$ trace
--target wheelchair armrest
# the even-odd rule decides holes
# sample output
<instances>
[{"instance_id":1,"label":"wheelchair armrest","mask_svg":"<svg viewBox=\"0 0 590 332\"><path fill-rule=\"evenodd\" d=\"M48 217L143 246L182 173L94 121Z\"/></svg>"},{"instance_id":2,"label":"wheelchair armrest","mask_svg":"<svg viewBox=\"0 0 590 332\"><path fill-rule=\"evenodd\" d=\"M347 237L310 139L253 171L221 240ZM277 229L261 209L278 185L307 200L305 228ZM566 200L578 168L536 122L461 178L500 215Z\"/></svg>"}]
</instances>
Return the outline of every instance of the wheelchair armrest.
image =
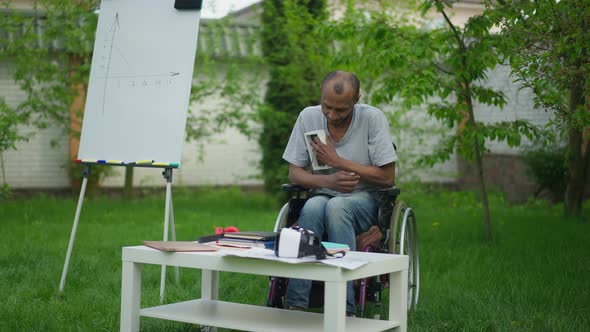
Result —
<instances>
[{"instance_id":1,"label":"wheelchair armrest","mask_svg":"<svg viewBox=\"0 0 590 332\"><path fill-rule=\"evenodd\" d=\"M389 197L394 197L398 196L401 192L399 188L395 186L392 187L380 189L376 190L380 193L383 193L387 195Z\"/></svg>"},{"instance_id":2,"label":"wheelchair armrest","mask_svg":"<svg viewBox=\"0 0 590 332\"><path fill-rule=\"evenodd\" d=\"M283 191L290 192L298 193L303 192L307 192L308 190L308 189L296 184L291 184L283 184L281 187Z\"/></svg>"}]
</instances>

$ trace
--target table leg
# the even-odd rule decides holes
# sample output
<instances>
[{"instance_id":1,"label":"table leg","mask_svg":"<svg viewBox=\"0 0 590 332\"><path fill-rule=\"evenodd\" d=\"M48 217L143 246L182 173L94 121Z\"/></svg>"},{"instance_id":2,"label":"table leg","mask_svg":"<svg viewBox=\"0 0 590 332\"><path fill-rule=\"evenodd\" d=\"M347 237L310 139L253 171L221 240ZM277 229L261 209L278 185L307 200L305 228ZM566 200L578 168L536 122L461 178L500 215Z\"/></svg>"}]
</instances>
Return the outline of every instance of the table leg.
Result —
<instances>
[{"instance_id":1,"label":"table leg","mask_svg":"<svg viewBox=\"0 0 590 332\"><path fill-rule=\"evenodd\" d=\"M403 332L407 331L407 313L408 309L407 304L408 282L408 269L396 272L390 273L389 280L390 278L389 301L389 320L394 321L398 321L400 324L397 330Z\"/></svg>"},{"instance_id":2,"label":"table leg","mask_svg":"<svg viewBox=\"0 0 590 332\"><path fill-rule=\"evenodd\" d=\"M202 269L201 290L201 299L206 300L218 300L219 275L219 271L210 270ZM216 332L218 328L210 326L201 326L201 331L212 332Z\"/></svg>"},{"instance_id":3,"label":"table leg","mask_svg":"<svg viewBox=\"0 0 590 332\"><path fill-rule=\"evenodd\" d=\"M214 300L218 299L219 275L219 271L210 270L202 269L201 293L201 299Z\"/></svg>"},{"instance_id":4,"label":"table leg","mask_svg":"<svg viewBox=\"0 0 590 332\"><path fill-rule=\"evenodd\" d=\"M120 325L120 331L139 331L140 319L139 312L140 308L141 288L141 264L127 261L123 261L122 270L121 310Z\"/></svg>"},{"instance_id":5,"label":"table leg","mask_svg":"<svg viewBox=\"0 0 590 332\"><path fill-rule=\"evenodd\" d=\"M326 299L324 307L324 331L344 331L345 327L346 307L346 282L325 282L325 299Z\"/></svg>"}]
</instances>

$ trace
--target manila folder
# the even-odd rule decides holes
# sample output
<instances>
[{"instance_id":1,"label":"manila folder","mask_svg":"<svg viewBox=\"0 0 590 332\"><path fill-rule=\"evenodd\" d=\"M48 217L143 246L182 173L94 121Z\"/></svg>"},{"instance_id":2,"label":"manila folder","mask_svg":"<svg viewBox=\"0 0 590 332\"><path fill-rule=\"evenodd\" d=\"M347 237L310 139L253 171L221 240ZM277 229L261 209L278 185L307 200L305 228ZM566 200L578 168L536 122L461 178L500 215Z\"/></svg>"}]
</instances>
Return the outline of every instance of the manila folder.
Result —
<instances>
[{"instance_id":1,"label":"manila folder","mask_svg":"<svg viewBox=\"0 0 590 332\"><path fill-rule=\"evenodd\" d=\"M170 252L193 252L212 251L216 251L217 249L211 246L190 241L143 241L143 244L149 247L160 250Z\"/></svg>"}]
</instances>

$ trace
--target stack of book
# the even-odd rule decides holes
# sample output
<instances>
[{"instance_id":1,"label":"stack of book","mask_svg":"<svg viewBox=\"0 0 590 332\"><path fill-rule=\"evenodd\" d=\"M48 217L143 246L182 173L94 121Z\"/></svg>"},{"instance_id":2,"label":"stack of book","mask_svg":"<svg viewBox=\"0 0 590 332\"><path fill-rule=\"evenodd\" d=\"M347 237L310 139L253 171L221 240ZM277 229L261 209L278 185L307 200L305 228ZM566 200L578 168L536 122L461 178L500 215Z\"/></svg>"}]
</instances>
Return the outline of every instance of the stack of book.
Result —
<instances>
[{"instance_id":1,"label":"stack of book","mask_svg":"<svg viewBox=\"0 0 590 332\"><path fill-rule=\"evenodd\" d=\"M243 248L257 247L260 248L273 249L276 241L277 233L275 232L247 231L245 232L231 232L225 233L222 237L217 240L217 245L229 246Z\"/></svg>"},{"instance_id":2,"label":"stack of book","mask_svg":"<svg viewBox=\"0 0 590 332\"><path fill-rule=\"evenodd\" d=\"M322 241L321 243L326 249L328 253L332 254L344 251L345 252L346 252L350 251L350 247L346 244L332 242Z\"/></svg>"}]
</instances>

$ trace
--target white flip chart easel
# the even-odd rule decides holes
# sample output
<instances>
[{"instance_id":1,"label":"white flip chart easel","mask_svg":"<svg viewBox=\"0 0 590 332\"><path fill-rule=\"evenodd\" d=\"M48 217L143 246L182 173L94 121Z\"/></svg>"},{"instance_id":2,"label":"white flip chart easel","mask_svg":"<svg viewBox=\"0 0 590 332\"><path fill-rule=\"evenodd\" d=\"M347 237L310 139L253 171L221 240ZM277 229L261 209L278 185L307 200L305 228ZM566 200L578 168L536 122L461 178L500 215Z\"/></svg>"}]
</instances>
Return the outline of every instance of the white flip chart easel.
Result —
<instances>
[{"instance_id":1,"label":"white flip chart easel","mask_svg":"<svg viewBox=\"0 0 590 332\"><path fill-rule=\"evenodd\" d=\"M195 59L202 0L102 0L99 14L78 157L76 161L85 164L83 180L59 288L61 293L64 287L91 166L121 166L148 167L164 169L163 175L166 180L166 192L164 230L164 240L168 241L168 234L171 229L172 240L176 239L174 224L171 187L173 169L180 167ZM160 301L163 302L166 266L162 266Z\"/></svg>"}]
</instances>

